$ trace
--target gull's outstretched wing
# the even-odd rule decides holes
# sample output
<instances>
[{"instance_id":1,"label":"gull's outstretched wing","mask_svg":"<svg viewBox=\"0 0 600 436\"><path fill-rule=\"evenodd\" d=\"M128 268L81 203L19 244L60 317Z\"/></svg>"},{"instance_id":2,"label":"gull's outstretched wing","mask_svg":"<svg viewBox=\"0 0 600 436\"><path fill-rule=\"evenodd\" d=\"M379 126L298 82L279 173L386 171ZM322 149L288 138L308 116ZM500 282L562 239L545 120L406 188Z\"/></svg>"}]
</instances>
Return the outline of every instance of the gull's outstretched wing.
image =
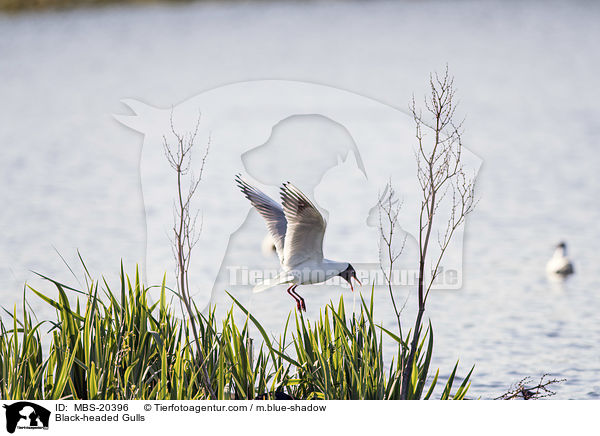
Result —
<instances>
[{"instance_id":1,"label":"gull's outstretched wing","mask_svg":"<svg viewBox=\"0 0 600 436\"><path fill-rule=\"evenodd\" d=\"M284 239L286 234L287 222L282 206L260 190L252 186L248 183L238 174L235 179L241 190L251 203L266 221L267 227L270 233L273 238L275 247L280 260L283 261L284 245Z\"/></svg>"},{"instance_id":2,"label":"gull's outstretched wing","mask_svg":"<svg viewBox=\"0 0 600 436\"><path fill-rule=\"evenodd\" d=\"M326 227L326 223L322 215L309 199L297 188L288 182L283 184L281 191L281 195L285 217L287 221L287 231L285 237L283 255L283 262L285 266L292 268L307 260L311 260L321 261L323 258L323 252L322 247L324 234Z\"/></svg>"}]
</instances>

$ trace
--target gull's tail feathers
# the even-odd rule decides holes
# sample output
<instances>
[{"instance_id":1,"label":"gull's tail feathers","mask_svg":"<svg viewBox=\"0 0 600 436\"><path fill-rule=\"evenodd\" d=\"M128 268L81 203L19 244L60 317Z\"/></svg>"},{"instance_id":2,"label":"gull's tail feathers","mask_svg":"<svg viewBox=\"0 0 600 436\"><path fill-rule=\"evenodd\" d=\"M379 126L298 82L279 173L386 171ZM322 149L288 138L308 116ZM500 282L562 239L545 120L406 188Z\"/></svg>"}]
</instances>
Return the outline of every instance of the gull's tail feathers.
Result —
<instances>
[{"instance_id":1,"label":"gull's tail feathers","mask_svg":"<svg viewBox=\"0 0 600 436\"><path fill-rule=\"evenodd\" d=\"M282 284L290 283L293 281L294 277L286 273L282 273L277 276L269 279L264 280L263 282L257 285L253 289L253 293L259 293L279 285Z\"/></svg>"}]
</instances>

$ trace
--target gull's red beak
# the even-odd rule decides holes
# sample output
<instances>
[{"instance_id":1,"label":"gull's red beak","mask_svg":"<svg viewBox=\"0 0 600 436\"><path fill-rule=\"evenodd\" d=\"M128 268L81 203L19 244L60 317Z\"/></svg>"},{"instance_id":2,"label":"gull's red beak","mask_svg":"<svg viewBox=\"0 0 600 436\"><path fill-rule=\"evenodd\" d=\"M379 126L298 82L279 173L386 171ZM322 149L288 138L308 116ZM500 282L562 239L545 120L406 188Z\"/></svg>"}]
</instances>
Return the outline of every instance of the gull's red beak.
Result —
<instances>
[{"instance_id":1,"label":"gull's red beak","mask_svg":"<svg viewBox=\"0 0 600 436\"><path fill-rule=\"evenodd\" d=\"M358 278L357 279L356 275L352 275L354 276L351 276L351 280L352 279L356 280L358 284L362 286L362 284ZM351 287L352 292L354 291L352 283L352 282L350 279L349 283Z\"/></svg>"},{"instance_id":2,"label":"gull's red beak","mask_svg":"<svg viewBox=\"0 0 600 436\"><path fill-rule=\"evenodd\" d=\"M356 275L356 272L352 266L352 265L348 264L348 267L343 271L338 274L340 276L349 283L350 286L353 293L354 290L352 282L352 279L356 280L359 284L359 285L363 285L362 284Z\"/></svg>"}]
</instances>

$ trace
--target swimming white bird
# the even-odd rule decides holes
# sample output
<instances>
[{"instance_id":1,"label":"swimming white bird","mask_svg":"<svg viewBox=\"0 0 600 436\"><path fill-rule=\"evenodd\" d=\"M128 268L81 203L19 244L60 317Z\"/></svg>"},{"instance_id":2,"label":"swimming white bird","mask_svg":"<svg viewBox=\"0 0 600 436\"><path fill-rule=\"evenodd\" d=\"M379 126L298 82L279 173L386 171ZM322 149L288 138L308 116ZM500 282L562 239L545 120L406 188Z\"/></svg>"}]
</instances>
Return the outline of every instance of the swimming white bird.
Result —
<instances>
[{"instance_id":1,"label":"swimming white bird","mask_svg":"<svg viewBox=\"0 0 600 436\"><path fill-rule=\"evenodd\" d=\"M566 245L564 242L560 242L557 246L554 253L552 257L548 262L546 266L546 270L548 274L553 274L561 276L566 276L574 273L573 265L567 256L566 249Z\"/></svg>"},{"instance_id":2,"label":"swimming white bird","mask_svg":"<svg viewBox=\"0 0 600 436\"><path fill-rule=\"evenodd\" d=\"M326 222L320 212L304 194L289 182L283 184L281 191L282 206L258 189L252 186L243 179L240 175L236 175L236 182L244 194L265 220L278 254L282 270L279 275L256 286L253 292L259 292L281 284L290 284L287 292L295 299L298 310L306 311L306 306L303 298L294 291L299 284L313 284L323 282L335 276L340 276L348 282L353 290L351 279L353 278L360 284L353 266L348 262L338 262L323 258L323 240L326 227Z\"/></svg>"}]
</instances>

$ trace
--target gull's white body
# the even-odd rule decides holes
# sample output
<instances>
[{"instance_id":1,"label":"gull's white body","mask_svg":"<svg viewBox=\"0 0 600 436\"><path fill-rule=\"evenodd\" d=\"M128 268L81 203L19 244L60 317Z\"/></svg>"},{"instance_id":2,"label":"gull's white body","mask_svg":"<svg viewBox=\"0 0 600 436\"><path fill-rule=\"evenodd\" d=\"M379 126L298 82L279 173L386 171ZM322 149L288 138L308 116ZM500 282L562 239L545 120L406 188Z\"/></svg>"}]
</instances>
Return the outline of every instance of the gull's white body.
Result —
<instances>
[{"instance_id":1,"label":"gull's white body","mask_svg":"<svg viewBox=\"0 0 600 436\"><path fill-rule=\"evenodd\" d=\"M253 292L261 292L275 286L282 284L294 284L301 285L322 283L338 275L348 267L349 262L338 262L323 258L322 260L310 259L305 261L294 267L281 264L282 271L278 276L270 280L266 280L262 283L254 287Z\"/></svg>"},{"instance_id":2,"label":"gull's white body","mask_svg":"<svg viewBox=\"0 0 600 436\"><path fill-rule=\"evenodd\" d=\"M549 274L553 274L562 276L566 276L574 273L574 269L572 263L566 254L566 247L563 243L556 248L554 253L552 257L548 262L546 266L546 272Z\"/></svg>"}]
</instances>

